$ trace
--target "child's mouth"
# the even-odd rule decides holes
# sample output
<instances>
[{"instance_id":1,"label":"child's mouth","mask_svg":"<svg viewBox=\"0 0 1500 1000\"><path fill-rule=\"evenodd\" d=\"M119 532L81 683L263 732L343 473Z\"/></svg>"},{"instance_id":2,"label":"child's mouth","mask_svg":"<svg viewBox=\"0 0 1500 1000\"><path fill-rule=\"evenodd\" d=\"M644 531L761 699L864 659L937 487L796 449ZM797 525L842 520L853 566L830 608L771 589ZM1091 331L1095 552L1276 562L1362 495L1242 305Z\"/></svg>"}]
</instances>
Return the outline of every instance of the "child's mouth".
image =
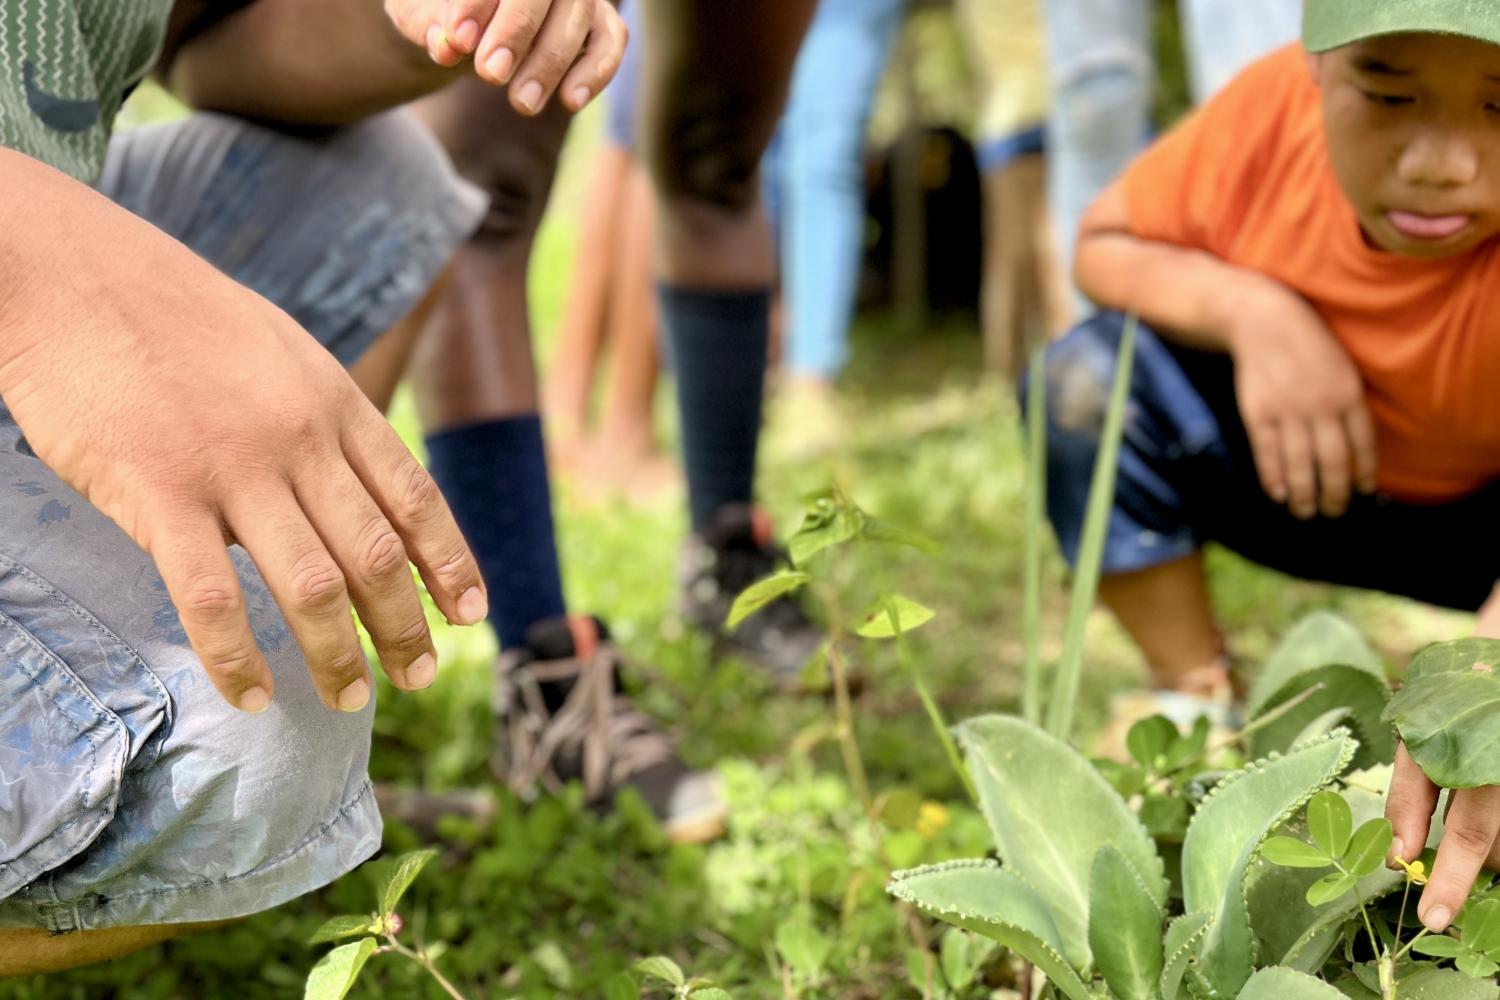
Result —
<instances>
[{"instance_id":1,"label":"child's mouth","mask_svg":"<svg viewBox=\"0 0 1500 1000\"><path fill-rule=\"evenodd\" d=\"M1387 212L1387 218L1394 229L1406 238L1424 241L1439 241L1452 238L1469 226L1472 217L1465 215L1450 215L1434 216L1395 210Z\"/></svg>"}]
</instances>

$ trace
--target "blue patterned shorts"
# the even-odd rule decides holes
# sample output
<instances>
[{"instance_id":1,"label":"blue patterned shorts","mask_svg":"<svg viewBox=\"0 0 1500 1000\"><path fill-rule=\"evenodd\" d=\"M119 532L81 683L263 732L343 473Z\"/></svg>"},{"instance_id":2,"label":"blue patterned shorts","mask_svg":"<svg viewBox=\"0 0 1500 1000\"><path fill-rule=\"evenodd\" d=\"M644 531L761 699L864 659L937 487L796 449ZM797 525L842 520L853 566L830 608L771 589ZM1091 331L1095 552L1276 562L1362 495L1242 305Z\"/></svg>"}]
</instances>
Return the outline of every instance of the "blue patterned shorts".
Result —
<instances>
[{"instance_id":1,"label":"blue patterned shorts","mask_svg":"<svg viewBox=\"0 0 1500 1000\"><path fill-rule=\"evenodd\" d=\"M328 712L317 698L298 648L248 557L234 549L252 625L277 679L277 698L270 711L251 717L228 707L200 670L153 563L124 533L34 458L8 412L0 404L0 926L36 926L54 931L233 918L269 908L338 878L378 849L382 827L366 772L374 704L354 716ZM286 310L346 364L411 309L483 216L484 196L458 178L432 139L403 112L317 137L291 137L237 120L204 114L116 137L99 186L112 199L176 237L225 272Z\"/></svg>"}]
</instances>

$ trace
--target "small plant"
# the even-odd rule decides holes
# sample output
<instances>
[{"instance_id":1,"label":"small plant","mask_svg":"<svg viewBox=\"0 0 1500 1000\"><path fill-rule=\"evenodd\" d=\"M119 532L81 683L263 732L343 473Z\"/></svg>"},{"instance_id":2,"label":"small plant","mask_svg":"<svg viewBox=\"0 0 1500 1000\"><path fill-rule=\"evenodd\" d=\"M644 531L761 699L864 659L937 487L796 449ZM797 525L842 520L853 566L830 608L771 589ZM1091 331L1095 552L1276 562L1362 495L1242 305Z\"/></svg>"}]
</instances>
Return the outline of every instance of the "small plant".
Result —
<instances>
[{"instance_id":1,"label":"small plant","mask_svg":"<svg viewBox=\"0 0 1500 1000\"><path fill-rule=\"evenodd\" d=\"M422 870L437 854L436 850L426 849L406 854L397 859L391 874L378 893L379 909L367 915L344 915L330 918L308 940L311 945L353 939L332 949L312 969L306 981L304 1000L342 1000L354 985L368 960L374 956L387 953L399 955L415 963L427 972L449 996L457 1000L464 1000L463 996L438 970L435 963L441 952L440 946L429 949L420 942L411 948L397 939L406 924L397 911L398 903Z\"/></svg>"}]
</instances>

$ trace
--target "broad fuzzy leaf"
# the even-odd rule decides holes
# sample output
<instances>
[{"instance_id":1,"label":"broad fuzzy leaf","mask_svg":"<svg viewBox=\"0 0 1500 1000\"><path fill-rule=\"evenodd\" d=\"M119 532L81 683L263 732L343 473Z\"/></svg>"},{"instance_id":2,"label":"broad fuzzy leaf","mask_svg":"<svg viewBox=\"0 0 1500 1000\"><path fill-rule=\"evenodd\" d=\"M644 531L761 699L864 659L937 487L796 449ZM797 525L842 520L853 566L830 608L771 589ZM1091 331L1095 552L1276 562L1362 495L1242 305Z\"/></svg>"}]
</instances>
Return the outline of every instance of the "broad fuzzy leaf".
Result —
<instances>
[{"instance_id":1,"label":"broad fuzzy leaf","mask_svg":"<svg viewBox=\"0 0 1500 1000\"><path fill-rule=\"evenodd\" d=\"M1067 744L1023 720L1005 716L986 716L963 723L957 730L1000 858L1032 887L1051 910L1061 936L1063 954L1076 969L1085 970L1093 964L1088 943L1089 887L1094 857L1104 845L1113 845L1142 877L1153 900L1160 907L1166 902L1166 884L1153 842L1131 810L1087 759Z\"/></svg>"},{"instance_id":2,"label":"broad fuzzy leaf","mask_svg":"<svg viewBox=\"0 0 1500 1000\"><path fill-rule=\"evenodd\" d=\"M1268 659L1252 687L1247 704L1247 717L1254 719L1265 713L1274 697L1301 675L1325 666L1339 664L1357 668L1384 682L1384 671L1379 657L1358 629L1343 619L1328 613L1315 613L1305 618L1292 629Z\"/></svg>"},{"instance_id":3,"label":"broad fuzzy leaf","mask_svg":"<svg viewBox=\"0 0 1500 1000\"><path fill-rule=\"evenodd\" d=\"M332 950L319 961L311 971L305 985L304 1000L342 1000L352 987L365 963L378 947L377 942L372 938L366 938L360 941L348 943Z\"/></svg>"},{"instance_id":4,"label":"broad fuzzy leaf","mask_svg":"<svg viewBox=\"0 0 1500 1000\"><path fill-rule=\"evenodd\" d=\"M1414 658L1405 685L1389 704L1384 718L1396 726L1412 756L1434 782L1449 789L1500 784L1500 687L1500 640L1467 639L1428 647Z\"/></svg>"},{"instance_id":5,"label":"broad fuzzy leaf","mask_svg":"<svg viewBox=\"0 0 1500 1000\"><path fill-rule=\"evenodd\" d=\"M1182 861L1184 905L1186 912L1207 912L1215 915L1202 951L1199 973L1222 995L1233 995L1242 987L1252 971L1253 945L1245 892L1245 875L1263 840L1320 789L1344 770L1354 751L1354 742L1341 730L1325 740L1302 747L1283 757L1257 761L1223 781L1201 804L1184 842Z\"/></svg>"},{"instance_id":6,"label":"broad fuzzy leaf","mask_svg":"<svg viewBox=\"0 0 1500 1000\"><path fill-rule=\"evenodd\" d=\"M1114 995L1121 1000L1155 1000L1163 967L1163 914L1141 877L1115 848L1107 845L1096 854L1092 870L1090 905L1089 941L1097 967Z\"/></svg>"},{"instance_id":7,"label":"broad fuzzy leaf","mask_svg":"<svg viewBox=\"0 0 1500 1000\"><path fill-rule=\"evenodd\" d=\"M1285 968L1271 967L1260 971L1250 978L1238 995L1238 1000L1345 1000L1344 995L1334 987L1309 975Z\"/></svg>"},{"instance_id":8,"label":"broad fuzzy leaf","mask_svg":"<svg viewBox=\"0 0 1500 1000\"><path fill-rule=\"evenodd\" d=\"M1160 982L1160 994L1163 1000L1181 1000L1186 992L1183 987L1183 978L1189 964L1197 954L1202 941L1206 936L1211 915L1206 913L1183 914L1172 922L1167 929L1164 944L1165 961Z\"/></svg>"},{"instance_id":9,"label":"broad fuzzy leaf","mask_svg":"<svg viewBox=\"0 0 1500 1000\"><path fill-rule=\"evenodd\" d=\"M887 890L932 916L997 941L1036 966L1070 1000L1090 1000L1091 995L1082 979L1062 954L1062 937L1046 902L1020 878L990 861L961 861L894 873Z\"/></svg>"},{"instance_id":10,"label":"broad fuzzy leaf","mask_svg":"<svg viewBox=\"0 0 1500 1000\"><path fill-rule=\"evenodd\" d=\"M1361 742L1354 763L1357 768L1392 761L1395 750L1394 739L1390 726L1382 722L1382 715L1391 697L1389 685L1385 679L1362 668L1340 664L1311 667L1291 678L1268 698L1257 719L1317 686L1317 690L1283 714L1262 725L1250 738L1250 752L1257 757L1285 751L1303 739L1309 728L1321 724L1323 732L1328 730L1327 717L1332 715L1353 729Z\"/></svg>"},{"instance_id":11,"label":"broad fuzzy leaf","mask_svg":"<svg viewBox=\"0 0 1500 1000\"><path fill-rule=\"evenodd\" d=\"M382 906L382 914L394 913L400 900L426 865L437 856L438 851L434 849L424 849L405 854L398 859L389 881L381 892Z\"/></svg>"},{"instance_id":12,"label":"broad fuzzy leaf","mask_svg":"<svg viewBox=\"0 0 1500 1000\"><path fill-rule=\"evenodd\" d=\"M739 594L731 607L725 625L730 631L736 628L746 619L779 598L800 588L811 579L807 573L793 571L781 571L754 583Z\"/></svg>"}]
</instances>

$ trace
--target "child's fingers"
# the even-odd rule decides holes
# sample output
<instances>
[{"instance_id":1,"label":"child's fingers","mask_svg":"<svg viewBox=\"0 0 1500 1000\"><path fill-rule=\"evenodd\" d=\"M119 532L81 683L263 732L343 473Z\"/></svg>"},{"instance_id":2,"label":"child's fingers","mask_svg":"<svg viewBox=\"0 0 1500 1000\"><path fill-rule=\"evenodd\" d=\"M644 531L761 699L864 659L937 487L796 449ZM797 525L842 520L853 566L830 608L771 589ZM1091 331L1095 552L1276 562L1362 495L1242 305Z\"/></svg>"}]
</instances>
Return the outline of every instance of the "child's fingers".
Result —
<instances>
[{"instance_id":1,"label":"child's fingers","mask_svg":"<svg viewBox=\"0 0 1500 1000\"><path fill-rule=\"evenodd\" d=\"M618 70L628 42L628 28L613 6L603 0L595 4L594 21L583 53L568 72L558 88L565 107L574 112L579 111L611 81Z\"/></svg>"},{"instance_id":2,"label":"child's fingers","mask_svg":"<svg viewBox=\"0 0 1500 1000\"><path fill-rule=\"evenodd\" d=\"M1385 816L1392 823L1393 833L1391 856L1410 862L1420 856L1427 842L1431 820L1439 798L1439 791L1401 744L1397 750L1392 779L1386 803Z\"/></svg>"},{"instance_id":3,"label":"child's fingers","mask_svg":"<svg viewBox=\"0 0 1500 1000\"><path fill-rule=\"evenodd\" d=\"M1345 413L1343 419L1350 443L1355 486L1364 494L1373 494L1377 488L1378 455L1376 434L1373 419L1367 407L1361 402Z\"/></svg>"},{"instance_id":4,"label":"child's fingers","mask_svg":"<svg viewBox=\"0 0 1500 1000\"><path fill-rule=\"evenodd\" d=\"M1347 511L1352 487L1350 445L1341 420L1336 417L1315 420L1311 426L1318 475L1319 509L1324 516L1335 519Z\"/></svg>"},{"instance_id":5,"label":"child's fingers","mask_svg":"<svg viewBox=\"0 0 1500 1000\"><path fill-rule=\"evenodd\" d=\"M485 26L491 23L500 0L449 0L444 25L450 45L464 55L472 54L478 45Z\"/></svg>"},{"instance_id":6,"label":"child's fingers","mask_svg":"<svg viewBox=\"0 0 1500 1000\"><path fill-rule=\"evenodd\" d=\"M510 90L512 107L523 114L536 114L543 108L569 69L579 57L593 23L596 0L553 0L553 5L530 51L516 71Z\"/></svg>"},{"instance_id":7,"label":"child's fingers","mask_svg":"<svg viewBox=\"0 0 1500 1000\"><path fill-rule=\"evenodd\" d=\"M1293 515L1301 519L1310 519L1317 514L1317 481L1314 448L1310 424L1303 419L1292 419L1279 422L1281 450L1289 507Z\"/></svg>"},{"instance_id":8,"label":"child's fingers","mask_svg":"<svg viewBox=\"0 0 1500 1000\"><path fill-rule=\"evenodd\" d=\"M1277 503L1285 503L1287 499L1287 489L1278 428L1274 421L1261 421L1247 422L1247 431L1251 444L1256 466L1263 488L1268 496Z\"/></svg>"},{"instance_id":9,"label":"child's fingers","mask_svg":"<svg viewBox=\"0 0 1500 1000\"><path fill-rule=\"evenodd\" d=\"M449 68L457 66L464 58L462 54L453 48L447 34L439 24L434 23L428 27L426 34L426 45L430 58L439 65Z\"/></svg>"},{"instance_id":10,"label":"child's fingers","mask_svg":"<svg viewBox=\"0 0 1500 1000\"><path fill-rule=\"evenodd\" d=\"M1435 933L1445 930L1464 904L1476 878L1489 858L1500 830L1500 785L1455 790L1430 879L1418 904L1418 913L1424 925Z\"/></svg>"},{"instance_id":11,"label":"child's fingers","mask_svg":"<svg viewBox=\"0 0 1500 1000\"><path fill-rule=\"evenodd\" d=\"M475 53L475 71L481 78L494 85L503 86L509 83L519 63L529 52L548 15L552 0L503 0L485 30Z\"/></svg>"}]
</instances>

